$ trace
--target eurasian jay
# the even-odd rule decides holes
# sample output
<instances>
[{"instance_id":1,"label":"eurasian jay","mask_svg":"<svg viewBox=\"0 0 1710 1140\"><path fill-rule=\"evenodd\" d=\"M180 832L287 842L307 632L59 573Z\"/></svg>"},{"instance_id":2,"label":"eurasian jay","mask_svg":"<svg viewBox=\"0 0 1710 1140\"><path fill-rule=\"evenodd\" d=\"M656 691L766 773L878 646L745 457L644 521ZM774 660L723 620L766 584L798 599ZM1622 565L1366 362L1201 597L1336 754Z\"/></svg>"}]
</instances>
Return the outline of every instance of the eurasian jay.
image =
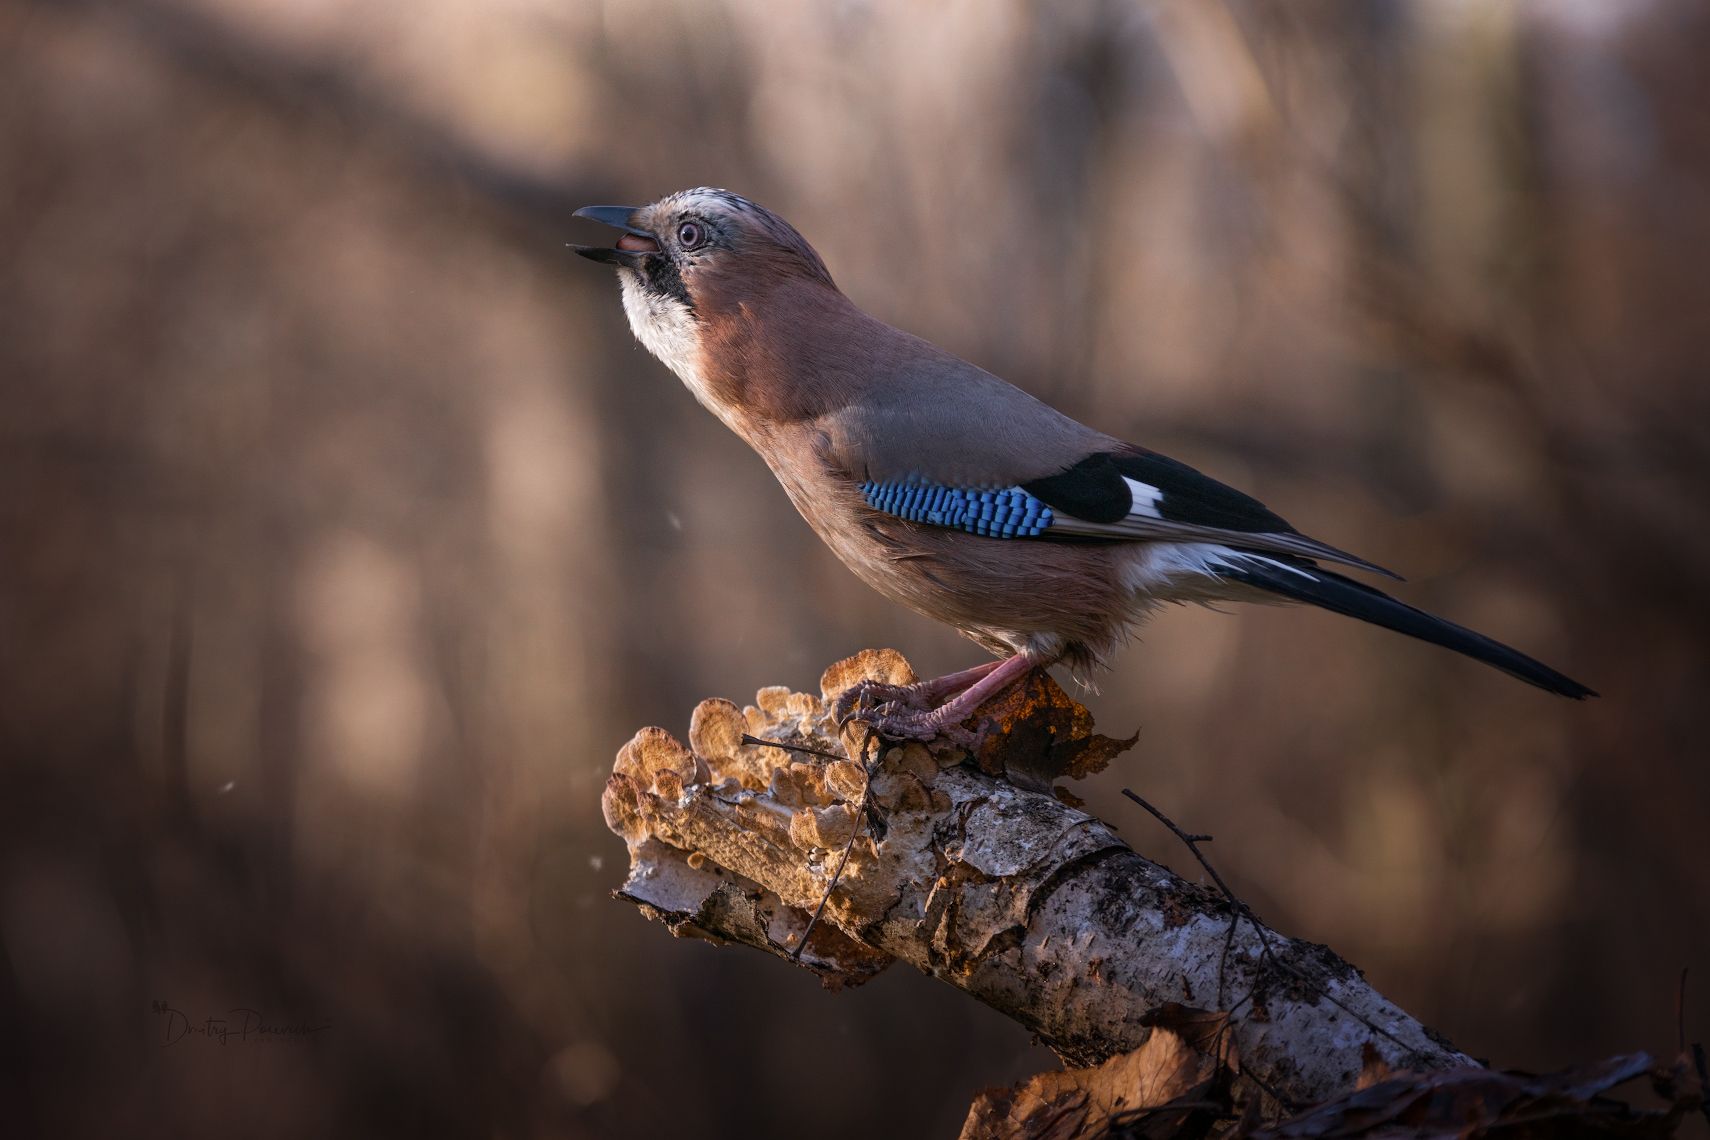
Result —
<instances>
[{"instance_id":1,"label":"eurasian jay","mask_svg":"<svg viewBox=\"0 0 1710 1140\"><path fill-rule=\"evenodd\" d=\"M575 214L621 229L615 248L575 246L580 255L618 267L624 311L635 337L684 382L696 398L761 455L807 524L858 577L887 597L955 628L1001 660L905 687L870 684L848 694L839 714L857 713L882 734L903 739L969 735L961 726L987 701L1032 669L1062 662L1082 682L1101 666L1131 628L1164 602L1276 601L1312 604L1455 650L1556 694L1578 699L1596 695L1585 686L1503 644L1395 600L1321 564L1395 575L1302 533L1256 500L1170 458L1090 429L980 368L861 311L839 290L815 249L783 218L729 191L696 187L639 207L588 206Z\"/></svg>"}]
</instances>

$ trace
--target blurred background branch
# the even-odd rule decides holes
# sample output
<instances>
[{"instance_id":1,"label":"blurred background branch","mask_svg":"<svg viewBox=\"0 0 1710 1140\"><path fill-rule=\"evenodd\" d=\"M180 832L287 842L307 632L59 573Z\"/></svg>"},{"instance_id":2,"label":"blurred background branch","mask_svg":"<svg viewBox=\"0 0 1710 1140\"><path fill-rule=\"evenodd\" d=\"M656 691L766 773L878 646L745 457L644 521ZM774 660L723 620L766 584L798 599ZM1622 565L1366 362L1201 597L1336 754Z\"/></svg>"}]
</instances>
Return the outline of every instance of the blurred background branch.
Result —
<instances>
[{"instance_id":1,"label":"blurred background branch","mask_svg":"<svg viewBox=\"0 0 1710 1140\"><path fill-rule=\"evenodd\" d=\"M478 193L533 230L560 232L569 213L589 200L592 184L579 184L570 172L536 169L485 149L480 140L443 116L415 105L339 51L308 53L268 33L265 27L213 5L154 0L23 0L42 7L80 11L134 40L135 50L160 66L198 78L229 91L230 97L253 100L278 115L343 122L376 144L420 165L419 179L451 182Z\"/></svg>"}]
</instances>

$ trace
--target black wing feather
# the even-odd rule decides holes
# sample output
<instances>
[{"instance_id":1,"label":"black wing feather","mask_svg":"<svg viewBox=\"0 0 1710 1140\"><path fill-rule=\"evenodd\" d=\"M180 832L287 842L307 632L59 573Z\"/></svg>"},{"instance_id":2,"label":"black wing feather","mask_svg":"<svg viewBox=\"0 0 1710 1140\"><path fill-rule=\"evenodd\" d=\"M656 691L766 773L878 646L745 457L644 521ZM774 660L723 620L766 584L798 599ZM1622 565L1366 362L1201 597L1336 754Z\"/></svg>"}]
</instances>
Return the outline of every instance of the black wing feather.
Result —
<instances>
[{"instance_id":1,"label":"black wing feather","mask_svg":"<svg viewBox=\"0 0 1710 1140\"><path fill-rule=\"evenodd\" d=\"M1088 456L1058 474L1020 484L1024 490L1055 510L1093 523L1108 524L1123 520L1132 508L1132 495L1113 453L1099 452Z\"/></svg>"},{"instance_id":2,"label":"black wing feather","mask_svg":"<svg viewBox=\"0 0 1710 1140\"><path fill-rule=\"evenodd\" d=\"M1132 494L1124 476L1156 488L1161 495L1156 507L1162 519L1194 526L1250 533L1295 534L1297 529L1255 499L1204 474L1180 461L1135 446L1121 450L1091 454L1058 474L1021 484L1022 488L1056 510L1093 523L1110 524L1124 519L1132 508Z\"/></svg>"},{"instance_id":3,"label":"black wing feather","mask_svg":"<svg viewBox=\"0 0 1710 1140\"><path fill-rule=\"evenodd\" d=\"M1230 561L1219 575L1295 601L1304 602L1411 636L1452 650L1485 663L1547 691L1574 699L1598 696L1593 690L1532 658L1489 637L1419 610L1364 584L1298 560L1244 558Z\"/></svg>"},{"instance_id":4,"label":"black wing feather","mask_svg":"<svg viewBox=\"0 0 1710 1140\"><path fill-rule=\"evenodd\" d=\"M1295 528L1256 499L1222 483L1177 460L1139 447L1133 447L1112 456L1113 464L1118 473L1157 488L1162 493L1157 508L1166 520L1235 531L1281 534L1298 533Z\"/></svg>"},{"instance_id":5,"label":"black wing feather","mask_svg":"<svg viewBox=\"0 0 1710 1140\"><path fill-rule=\"evenodd\" d=\"M1021 484L1023 490L1058 513L1058 523L1038 537L1051 541L1162 541L1215 542L1274 553L1321 558L1396 578L1390 571L1304 535L1257 500L1178 461L1130 444L1090 455L1057 474ZM1147 499L1136 512L1133 485L1148 487Z\"/></svg>"}]
</instances>

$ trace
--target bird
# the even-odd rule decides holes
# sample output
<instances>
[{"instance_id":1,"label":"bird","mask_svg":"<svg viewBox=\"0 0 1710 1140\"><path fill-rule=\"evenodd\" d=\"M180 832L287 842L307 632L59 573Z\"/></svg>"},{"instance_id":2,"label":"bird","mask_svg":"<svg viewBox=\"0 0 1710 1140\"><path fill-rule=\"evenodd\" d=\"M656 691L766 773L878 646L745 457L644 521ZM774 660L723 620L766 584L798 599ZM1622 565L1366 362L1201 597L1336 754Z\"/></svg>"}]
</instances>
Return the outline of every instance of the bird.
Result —
<instances>
[{"instance_id":1,"label":"bird","mask_svg":"<svg viewBox=\"0 0 1710 1140\"><path fill-rule=\"evenodd\" d=\"M1091 428L966 360L864 312L839 289L816 249L780 215L728 190L701 186L666 195L643 207L589 206L573 214L621 230L613 246L572 245L579 255L617 268L623 312L636 339L683 382L696 399L760 455L808 526L857 577L891 600L953 627L995 657L972 668L902 686L870 680L843 694L836 709L842 721L856 715L880 735L898 740L979 739L979 709L1035 669L1059 665L1089 685L1136 626L1164 604L1260 601L1313 605L1448 648L1568 699L1596 696L1589 687L1492 638L1415 608L1341 571L1399 577L1373 563L1305 535L1258 500L1170 457Z\"/></svg>"}]
</instances>

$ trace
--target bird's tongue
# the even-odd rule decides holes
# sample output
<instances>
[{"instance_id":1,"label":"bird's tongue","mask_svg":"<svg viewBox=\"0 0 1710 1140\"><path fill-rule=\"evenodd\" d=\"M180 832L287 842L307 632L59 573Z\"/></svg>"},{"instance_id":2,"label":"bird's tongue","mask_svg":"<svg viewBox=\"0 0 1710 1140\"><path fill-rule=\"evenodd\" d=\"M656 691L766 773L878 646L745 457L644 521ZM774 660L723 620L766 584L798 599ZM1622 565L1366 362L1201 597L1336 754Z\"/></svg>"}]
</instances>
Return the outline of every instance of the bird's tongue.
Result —
<instances>
[{"instance_id":1,"label":"bird's tongue","mask_svg":"<svg viewBox=\"0 0 1710 1140\"><path fill-rule=\"evenodd\" d=\"M639 252L659 252L659 246L653 239L641 235L626 233L619 238L616 243L616 248L620 250Z\"/></svg>"}]
</instances>

